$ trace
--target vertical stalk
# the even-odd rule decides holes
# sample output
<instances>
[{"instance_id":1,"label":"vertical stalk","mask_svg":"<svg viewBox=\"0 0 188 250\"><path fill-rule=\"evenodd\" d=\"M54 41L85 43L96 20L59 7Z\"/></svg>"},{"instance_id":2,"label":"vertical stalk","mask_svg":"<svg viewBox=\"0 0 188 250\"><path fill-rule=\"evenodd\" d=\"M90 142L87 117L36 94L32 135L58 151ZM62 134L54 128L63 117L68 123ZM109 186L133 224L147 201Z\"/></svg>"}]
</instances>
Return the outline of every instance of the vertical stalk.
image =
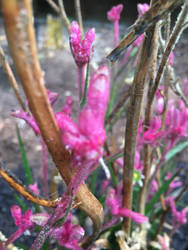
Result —
<instances>
[{"instance_id":1,"label":"vertical stalk","mask_svg":"<svg viewBox=\"0 0 188 250\"><path fill-rule=\"evenodd\" d=\"M83 66L80 67L80 66L77 67L78 83L78 90L79 102L81 101L84 93L84 79L85 81L84 77L85 69L85 65Z\"/></svg>"},{"instance_id":2,"label":"vertical stalk","mask_svg":"<svg viewBox=\"0 0 188 250\"><path fill-rule=\"evenodd\" d=\"M151 42L153 35L153 31L152 33L150 29L146 34L146 35L143 41L139 55L132 87L131 92L130 100L127 117L125 137L124 160L123 186L123 207L130 209L132 209L132 201L133 181L134 161L136 148L136 144L138 128L141 110L142 101L144 90L146 80L146 76L148 71L150 55L151 55ZM123 229L128 236L130 233L130 225L131 221L130 218L124 218Z\"/></svg>"},{"instance_id":3,"label":"vertical stalk","mask_svg":"<svg viewBox=\"0 0 188 250\"><path fill-rule=\"evenodd\" d=\"M9 46L18 75L20 79L29 104L29 106L41 132L41 135L49 151L56 166L67 185L69 184L73 176L73 174L70 169L70 155L62 143L59 129L56 122L52 109L49 102L42 75L42 73L38 59L33 25L33 19L31 1L27 0L2 0L1 3L3 17ZM76 195L76 199L81 202L80 208L92 219L94 226L94 231L93 236L96 236L102 223L103 217L103 209L98 200L94 197L85 184L82 184L79 189ZM92 240L91 236L90 240Z\"/></svg>"},{"instance_id":4,"label":"vertical stalk","mask_svg":"<svg viewBox=\"0 0 188 250\"><path fill-rule=\"evenodd\" d=\"M60 8L60 15L67 29L68 33L70 32L70 22L66 14L64 6L63 0L58 0L58 1Z\"/></svg>"},{"instance_id":5,"label":"vertical stalk","mask_svg":"<svg viewBox=\"0 0 188 250\"><path fill-rule=\"evenodd\" d=\"M155 78L157 61L158 47L158 31L159 27L157 23L152 29L153 34L152 45L151 65L150 74L150 78L147 96L147 101L146 108L145 117L143 125L144 129L144 132L149 129L152 110L152 104L150 101L150 97ZM151 158L151 149L149 144L145 144L144 147L144 166L143 173L144 177L143 181L143 185L140 192L139 199L139 212L143 214L144 214L145 210L145 203L146 199L148 182L150 174L151 166L152 163Z\"/></svg>"},{"instance_id":6,"label":"vertical stalk","mask_svg":"<svg viewBox=\"0 0 188 250\"><path fill-rule=\"evenodd\" d=\"M119 41L119 20L115 20L114 25L114 46L116 47L118 45Z\"/></svg>"}]
</instances>

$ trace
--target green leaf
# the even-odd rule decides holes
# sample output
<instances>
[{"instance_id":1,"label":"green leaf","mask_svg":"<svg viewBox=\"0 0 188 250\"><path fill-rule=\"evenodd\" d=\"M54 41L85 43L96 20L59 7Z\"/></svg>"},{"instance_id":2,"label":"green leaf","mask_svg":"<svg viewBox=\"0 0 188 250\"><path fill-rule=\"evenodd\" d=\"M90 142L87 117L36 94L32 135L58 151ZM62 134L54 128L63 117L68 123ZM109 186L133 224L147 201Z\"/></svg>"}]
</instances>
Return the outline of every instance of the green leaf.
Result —
<instances>
[{"instance_id":1,"label":"green leaf","mask_svg":"<svg viewBox=\"0 0 188 250\"><path fill-rule=\"evenodd\" d=\"M19 195L15 193L14 196L22 210L25 212L26 212L27 208L27 207L20 197L19 196Z\"/></svg>"},{"instance_id":2,"label":"green leaf","mask_svg":"<svg viewBox=\"0 0 188 250\"><path fill-rule=\"evenodd\" d=\"M20 133L18 126L16 126L17 138L18 138L19 146L23 162L24 166L24 170L26 178L27 183L28 185L33 183L32 175L31 170L29 166L29 165L26 153L22 139Z\"/></svg>"},{"instance_id":3,"label":"green leaf","mask_svg":"<svg viewBox=\"0 0 188 250\"><path fill-rule=\"evenodd\" d=\"M187 147L188 147L188 141L187 141L180 143L171 149L167 154L165 159L165 163L172 159L174 157L175 157L176 154L179 153Z\"/></svg>"},{"instance_id":4,"label":"green leaf","mask_svg":"<svg viewBox=\"0 0 188 250\"><path fill-rule=\"evenodd\" d=\"M136 47L135 46L131 52L130 58L131 57L135 57L138 51L138 48Z\"/></svg>"},{"instance_id":5,"label":"green leaf","mask_svg":"<svg viewBox=\"0 0 188 250\"><path fill-rule=\"evenodd\" d=\"M174 175L160 187L156 193L152 198L148 204L146 205L145 212L146 216L149 216L154 206L159 199L161 195L169 189L169 186L171 182L172 182L176 175Z\"/></svg>"}]
</instances>

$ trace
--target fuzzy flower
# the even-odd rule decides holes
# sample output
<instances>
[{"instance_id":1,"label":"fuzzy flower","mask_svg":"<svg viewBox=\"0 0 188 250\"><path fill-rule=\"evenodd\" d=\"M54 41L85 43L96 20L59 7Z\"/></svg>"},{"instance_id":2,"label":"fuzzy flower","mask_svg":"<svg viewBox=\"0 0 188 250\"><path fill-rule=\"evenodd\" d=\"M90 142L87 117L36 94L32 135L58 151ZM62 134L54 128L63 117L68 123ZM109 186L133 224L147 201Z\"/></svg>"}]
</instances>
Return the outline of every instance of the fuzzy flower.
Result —
<instances>
[{"instance_id":1,"label":"fuzzy flower","mask_svg":"<svg viewBox=\"0 0 188 250\"><path fill-rule=\"evenodd\" d=\"M123 5L121 4L118 5L113 7L112 8L109 12L108 10L107 14L108 20L113 21L113 22L120 19L120 15L123 9Z\"/></svg>"},{"instance_id":2,"label":"fuzzy flower","mask_svg":"<svg viewBox=\"0 0 188 250\"><path fill-rule=\"evenodd\" d=\"M38 126L33 116L28 114L28 113L23 110L15 110L11 112L11 115L14 117L22 119L32 128L35 133L35 134L39 135L40 133L39 127ZM47 91L47 95L50 103L52 107L53 107L53 106L57 100L59 96L59 94L55 92L50 92L48 89ZM28 100L26 103L29 108Z\"/></svg>"},{"instance_id":3,"label":"fuzzy flower","mask_svg":"<svg viewBox=\"0 0 188 250\"><path fill-rule=\"evenodd\" d=\"M149 10L150 6L146 3L142 4L138 4L137 7L138 13L138 17L142 16L143 14Z\"/></svg>"},{"instance_id":4,"label":"fuzzy flower","mask_svg":"<svg viewBox=\"0 0 188 250\"><path fill-rule=\"evenodd\" d=\"M81 37L81 33L80 28L77 22L75 21L73 21L71 25L70 34L70 45L72 53L76 63L79 67L81 67L89 62L90 60L92 48L92 43L94 42L95 36L95 29L93 28L88 31L84 39L82 41Z\"/></svg>"},{"instance_id":5,"label":"fuzzy flower","mask_svg":"<svg viewBox=\"0 0 188 250\"><path fill-rule=\"evenodd\" d=\"M70 116L62 112L57 112L55 115L56 120L61 132L63 142L69 149L73 151L76 157L75 159L80 160L84 159L87 161L94 161L100 158L102 154L102 148L104 143L105 137L104 122L104 118L106 110L109 97L109 88L110 74L107 66L100 66L98 70L93 74L91 78L87 95L87 104L83 108L80 113L78 120L78 124L75 123Z\"/></svg>"},{"instance_id":6,"label":"fuzzy flower","mask_svg":"<svg viewBox=\"0 0 188 250\"><path fill-rule=\"evenodd\" d=\"M119 37L119 23L120 15L123 9L123 5L121 4L118 5L113 7L112 8L109 12L108 10L107 14L108 20L113 22L114 24L114 46L117 46L118 45Z\"/></svg>"},{"instance_id":7,"label":"fuzzy flower","mask_svg":"<svg viewBox=\"0 0 188 250\"><path fill-rule=\"evenodd\" d=\"M172 143L175 143L178 138L185 137L187 136L188 124L188 109L183 102L183 101L179 100L178 105L176 105L173 101L168 103L168 109L165 122L167 135L170 140L171 138Z\"/></svg>"},{"instance_id":8,"label":"fuzzy flower","mask_svg":"<svg viewBox=\"0 0 188 250\"><path fill-rule=\"evenodd\" d=\"M59 244L60 245L69 249L76 250L80 250L83 248L79 247L78 242L84 235L84 231L82 227L78 225L72 225L72 216L70 213L65 223L60 227L54 230L52 234L51 233L51 237L57 239Z\"/></svg>"},{"instance_id":9,"label":"fuzzy flower","mask_svg":"<svg viewBox=\"0 0 188 250\"><path fill-rule=\"evenodd\" d=\"M150 126L148 130L144 132L142 140L143 140L143 143L149 143L153 146L155 146L160 138L164 136L165 132L160 130L161 125L161 121L160 117L155 116L153 117L152 118L150 122Z\"/></svg>"},{"instance_id":10,"label":"fuzzy flower","mask_svg":"<svg viewBox=\"0 0 188 250\"><path fill-rule=\"evenodd\" d=\"M11 214L14 219L15 225L19 227L23 232L32 226L33 224L30 219L31 215L32 217L32 212L31 210L27 210L24 215L22 215L21 208L19 206L15 205L14 204L11 208Z\"/></svg>"},{"instance_id":11,"label":"fuzzy flower","mask_svg":"<svg viewBox=\"0 0 188 250\"><path fill-rule=\"evenodd\" d=\"M140 223L140 224L148 221L148 218L145 216L139 213L133 212L132 210L122 207L120 207L121 202L122 201L118 199L118 195L116 195L116 193L115 189L111 189L108 193L107 197L106 202L107 207L111 207L110 208L112 215L115 215L123 217L128 217L135 221L135 222Z\"/></svg>"}]
</instances>

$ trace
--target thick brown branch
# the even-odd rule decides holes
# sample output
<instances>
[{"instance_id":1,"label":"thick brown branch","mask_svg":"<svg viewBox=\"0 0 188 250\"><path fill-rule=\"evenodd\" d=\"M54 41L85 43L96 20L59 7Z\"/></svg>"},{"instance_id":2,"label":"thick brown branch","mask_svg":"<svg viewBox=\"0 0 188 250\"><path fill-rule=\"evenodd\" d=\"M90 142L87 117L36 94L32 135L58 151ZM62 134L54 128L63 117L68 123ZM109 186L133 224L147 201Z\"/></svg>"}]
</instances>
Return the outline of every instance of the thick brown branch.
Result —
<instances>
[{"instance_id":1,"label":"thick brown branch","mask_svg":"<svg viewBox=\"0 0 188 250\"><path fill-rule=\"evenodd\" d=\"M42 137L46 144L56 166L67 185L70 183L73 175L70 169L70 156L62 143L59 129L57 125L48 99L40 66L37 56L36 46L33 26L32 22L33 18L31 6L31 1L25 0L2 0L1 3L3 16L9 47L11 51L14 63L28 101L32 113L40 129ZM92 220L95 228L94 231L95 237L101 225L103 218L103 209L98 200L94 197L85 184L82 184L77 193L76 197L78 202L82 202L80 208L87 213Z\"/></svg>"}]
</instances>

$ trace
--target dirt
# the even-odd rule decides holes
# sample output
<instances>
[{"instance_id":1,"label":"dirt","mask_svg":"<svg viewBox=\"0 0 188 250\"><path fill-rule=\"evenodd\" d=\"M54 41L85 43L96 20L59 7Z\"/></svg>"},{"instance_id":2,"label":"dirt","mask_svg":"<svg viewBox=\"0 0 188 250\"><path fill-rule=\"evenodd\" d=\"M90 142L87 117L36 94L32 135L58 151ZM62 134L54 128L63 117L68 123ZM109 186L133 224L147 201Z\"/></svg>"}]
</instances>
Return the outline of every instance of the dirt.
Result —
<instances>
[{"instance_id":1,"label":"dirt","mask_svg":"<svg viewBox=\"0 0 188 250\"><path fill-rule=\"evenodd\" d=\"M17 101L10 86L6 76L1 67L0 68L0 91L1 95L0 102L0 160L5 162L7 168L14 172L16 176L25 182L23 166L16 133L16 124L19 126L30 166L35 180L39 183L41 182L41 174L40 170L41 160L41 148L39 138L36 137L33 132L28 126L11 116L11 110L20 109ZM67 96L72 95L75 103L78 101L77 96L77 79L76 68L71 55L69 49L57 50L47 50L43 48L40 48L39 56L45 76L46 87L52 91L58 92L60 96L55 107L55 111L60 109ZM13 191L5 181L0 178L0 229L7 237L16 230L10 214L10 207L16 203ZM108 45L110 48L112 39L112 31L108 25L99 26L98 24L95 46L95 53L94 62L98 63L105 58L105 49ZM188 67L187 54L187 49L186 45L187 41L187 37L181 39L180 43L175 50L175 61L177 74L182 78L186 77L185 66L186 64ZM188 229L188 225L184 225L179 233L177 233L174 239L174 242L188 241L186 233ZM185 150L179 157L179 163L181 163L188 167L188 150ZM30 241L29 237L26 237L18 242L23 243L29 247ZM7 53L8 51L6 42L3 42L3 47ZM188 243L186 243L181 249L184 250L188 249ZM53 163L51 161L48 168L53 169ZM73 110L74 115L76 113L76 104ZM9 61L14 71L14 69L9 56ZM23 92L20 87L22 97L24 97ZM39 37L41 38L40 42L43 41L43 37ZM3 31L1 30L0 34L3 35ZM122 126L121 130L124 130Z\"/></svg>"}]
</instances>

